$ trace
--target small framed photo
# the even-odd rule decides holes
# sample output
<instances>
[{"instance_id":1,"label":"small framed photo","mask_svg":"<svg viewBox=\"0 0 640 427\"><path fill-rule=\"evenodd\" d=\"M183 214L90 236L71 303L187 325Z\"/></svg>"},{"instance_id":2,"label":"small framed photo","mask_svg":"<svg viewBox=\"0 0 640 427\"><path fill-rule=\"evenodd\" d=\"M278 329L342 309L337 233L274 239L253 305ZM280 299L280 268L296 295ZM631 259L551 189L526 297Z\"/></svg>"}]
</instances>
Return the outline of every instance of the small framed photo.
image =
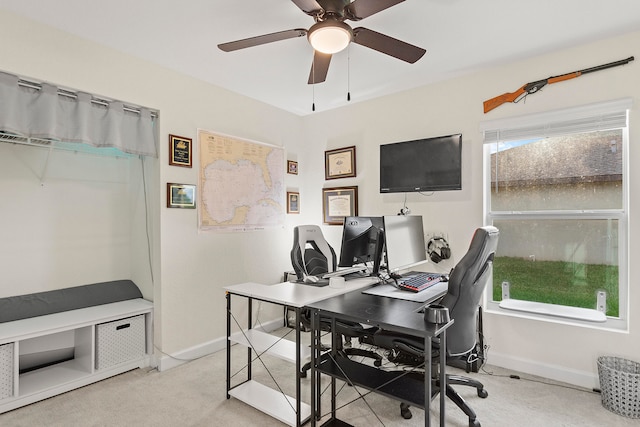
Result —
<instances>
[{"instance_id":1,"label":"small framed photo","mask_svg":"<svg viewBox=\"0 0 640 427\"><path fill-rule=\"evenodd\" d=\"M298 162L296 161L288 160L287 163L287 173L289 174L293 174L297 175L298 173Z\"/></svg>"},{"instance_id":2,"label":"small framed photo","mask_svg":"<svg viewBox=\"0 0 640 427\"><path fill-rule=\"evenodd\" d=\"M174 135L169 135L169 165L187 167L192 168L192 139Z\"/></svg>"},{"instance_id":3,"label":"small framed photo","mask_svg":"<svg viewBox=\"0 0 640 427\"><path fill-rule=\"evenodd\" d=\"M167 208L180 208L195 209L196 205L196 185L167 183Z\"/></svg>"},{"instance_id":4,"label":"small framed photo","mask_svg":"<svg viewBox=\"0 0 640 427\"><path fill-rule=\"evenodd\" d=\"M356 177L356 149L355 145L350 147L342 148L333 150L325 151L325 180L350 177Z\"/></svg>"},{"instance_id":5,"label":"small framed photo","mask_svg":"<svg viewBox=\"0 0 640 427\"><path fill-rule=\"evenodd\" d=\"M342 225L346 216L358 216L358 186L351 186L349 187L325 188L322 190L323 196L323 223L331 225Z\"/></svg>"},{"instance_id":6,"label":"small framed photo","mask_svg":"<svg viewBox=\"0 0 640 427\"><path fill-rule=\"evenodd\" d=\"M287 192L287 213L294 214L299 214L300 212L300 197L298 192Z\"/></svg>"}]
</instances>

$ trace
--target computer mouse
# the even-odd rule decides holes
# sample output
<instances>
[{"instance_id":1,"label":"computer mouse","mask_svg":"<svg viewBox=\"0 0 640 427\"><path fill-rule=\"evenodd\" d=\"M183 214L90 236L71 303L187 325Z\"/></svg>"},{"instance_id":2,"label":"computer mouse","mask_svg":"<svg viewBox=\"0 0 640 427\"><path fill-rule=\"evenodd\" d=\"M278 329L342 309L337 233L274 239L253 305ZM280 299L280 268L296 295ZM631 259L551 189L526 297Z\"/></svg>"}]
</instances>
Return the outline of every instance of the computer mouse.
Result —
<instances>
[{"instance_id":1,"label":"computer mouse","mask_svg":"<svg viewBox=\"0 0 640 427\"><path fill-rule=\"evenodd\" d=\"M305 282L308 283L314 283L318 282L319 278L315 276L306 276L304 279Z\"/></svg>"}]
</instances>

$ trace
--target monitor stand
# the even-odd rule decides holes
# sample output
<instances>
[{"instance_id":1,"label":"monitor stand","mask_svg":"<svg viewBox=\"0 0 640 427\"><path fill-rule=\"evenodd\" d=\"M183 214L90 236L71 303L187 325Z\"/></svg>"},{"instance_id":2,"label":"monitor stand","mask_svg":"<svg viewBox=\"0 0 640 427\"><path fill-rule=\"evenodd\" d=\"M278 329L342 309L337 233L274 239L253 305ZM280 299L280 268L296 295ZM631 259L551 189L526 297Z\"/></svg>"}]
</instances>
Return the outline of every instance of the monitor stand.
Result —
<instances>
[{"instance_id":1,"label":"monitor stand","mask_svg":"<svg viewBox=\"0 0 640 427\"><path fill-rule=\"evenodd\" d=\"M362 264L364 265L359 265L357 266L340 269L336 271L327 273L322 276L322 278L327 278L339 276L345 276L354 273L356 273L367 270L367 269L366 265Z\"/></svg>"}]
</instances>

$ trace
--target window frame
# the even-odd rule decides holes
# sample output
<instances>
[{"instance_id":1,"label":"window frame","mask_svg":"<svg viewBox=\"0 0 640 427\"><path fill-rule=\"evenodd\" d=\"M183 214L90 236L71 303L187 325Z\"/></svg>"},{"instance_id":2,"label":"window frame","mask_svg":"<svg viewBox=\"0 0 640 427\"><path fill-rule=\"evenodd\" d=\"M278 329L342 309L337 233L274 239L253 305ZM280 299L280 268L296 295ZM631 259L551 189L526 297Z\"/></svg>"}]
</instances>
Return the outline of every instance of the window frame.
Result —
<instances>
[{"instance_id":1,"label":"window frame","mask_svg":"<svg viewBox=\"0 0 640 427\"><path fill-rule=\"evenodd\" d=\"M500 301L493 301L493 276L491 280L491 286L486 287L484 297L485 309L496 314L537 319L557 323L571 324L602 329L627 330L629 313L629 282L628 278L629 228L629 122L628 117L632 102L630 98L625 99L511 118L500 119L481 123L481 130L484 136L483 141L483 204L484 224L491 225L494 220L559 219L613 219L618 221L618 269L619 317L607 317L605 323L596 323L585 320L564 318L551 312L547 313L525 312L506 310L499 307ZM622 129L623 146L622 150L623 162L622 209L526 211L491 211L491 148L497 142L505 142L525 139L531 137L547 137L609 129ZM608 121L607 117L614 119Z\"/></svg>"}]
</instances>

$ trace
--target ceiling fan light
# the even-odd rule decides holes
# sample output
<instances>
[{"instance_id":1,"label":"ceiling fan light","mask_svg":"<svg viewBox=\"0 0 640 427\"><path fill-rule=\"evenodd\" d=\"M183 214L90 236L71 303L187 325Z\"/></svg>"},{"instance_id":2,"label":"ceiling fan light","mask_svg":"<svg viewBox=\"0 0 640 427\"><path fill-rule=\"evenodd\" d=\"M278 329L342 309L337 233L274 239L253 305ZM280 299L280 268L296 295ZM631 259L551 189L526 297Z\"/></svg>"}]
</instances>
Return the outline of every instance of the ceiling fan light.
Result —
<instances>
[{"instance_id":1,"label":"ceiling fan light","mask_svg":"<svg viewBox=\"0 0 640 427\"><path fill-rule=\"evenodd\" d=\"M348 46L352 39L353 33L350 27L342 22L325 21L318 23L311 27L308 33L308 39L313 48L317 51L328 54L333 54L341 51Z\"/></svg>"}]
</instances>

